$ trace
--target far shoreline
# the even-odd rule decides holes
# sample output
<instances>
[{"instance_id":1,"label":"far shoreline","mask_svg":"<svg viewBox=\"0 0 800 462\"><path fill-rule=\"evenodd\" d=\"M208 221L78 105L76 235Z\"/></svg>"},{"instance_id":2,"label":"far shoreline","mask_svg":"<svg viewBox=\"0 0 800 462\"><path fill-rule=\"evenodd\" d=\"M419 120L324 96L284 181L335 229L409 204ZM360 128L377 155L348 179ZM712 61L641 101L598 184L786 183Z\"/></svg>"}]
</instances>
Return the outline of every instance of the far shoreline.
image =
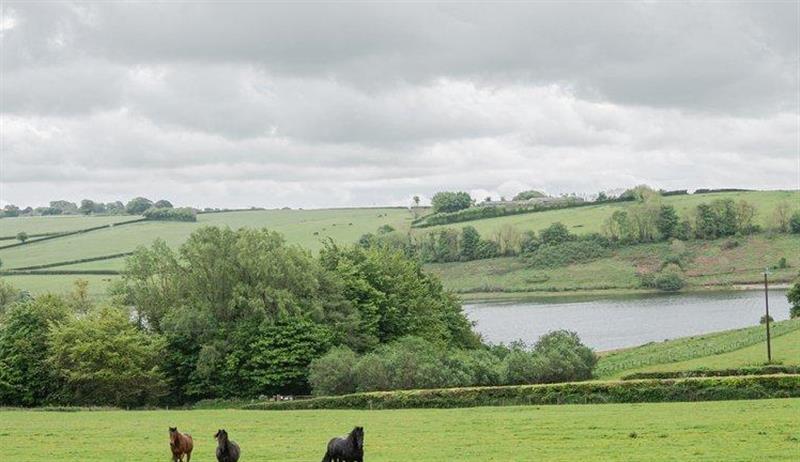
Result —
<instances>
[{"instance_id":1,"label":"far shoreline","mask_svg":"<svg viewBox=\"0 0 800 462\"><path fill-rule=\"evenodd\" d=\"M538 301L555 301L560 299L583 300L596 300L606 298L619 298L643 296L676 295L689 295L699 293L732 292L741 291L763 291L763 284L753 283L705 286L695 286L682 291L667 292L651 289L595 289L560 291L527 291L455 293L463 304L476 304L496 302ZM769 290L788 290L792 284L788 282L777 282L769 284Z\"/></svg>"}]
</instances>

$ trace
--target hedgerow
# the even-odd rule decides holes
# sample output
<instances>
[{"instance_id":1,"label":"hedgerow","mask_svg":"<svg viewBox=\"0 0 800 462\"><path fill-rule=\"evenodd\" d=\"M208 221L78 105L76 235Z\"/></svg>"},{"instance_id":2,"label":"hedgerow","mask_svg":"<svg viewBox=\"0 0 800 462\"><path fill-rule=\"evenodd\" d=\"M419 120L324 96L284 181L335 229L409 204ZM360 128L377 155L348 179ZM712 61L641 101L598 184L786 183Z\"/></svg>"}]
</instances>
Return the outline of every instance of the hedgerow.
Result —
<instances>
[{"instance_id":1,"label":"hedgerow","mask_svg":"<svg viewBox=\"0 0 800 462\"><path fill-rule=\"evenodd\" d=\"M786 374L800 374L800 366L770 365L765 366L758 366L737 368L721 369L699 369L680 371L664 371L642 372L630 374L622 377L622 380L663 379L673 379L697 377L719 377L738 376L761 375Z\"/></svg>"},{"instance_id":2,"label":"hedgerow","mask_svg":"<svg viewBox=\"0 0 800 462\"><path fill-rule=\"evenodd\" d=\"M589 382L537 385L441 389L361 393L340 396L278 402L262 402L243 406L243 409L263 410L340 409L401 409L424 408L457 408L483 406L622 403L699 401L800 397L800 375L769 375L762 376L698 378L655 380L639 380L604 382Z\"/></svg>"}]
</instances>

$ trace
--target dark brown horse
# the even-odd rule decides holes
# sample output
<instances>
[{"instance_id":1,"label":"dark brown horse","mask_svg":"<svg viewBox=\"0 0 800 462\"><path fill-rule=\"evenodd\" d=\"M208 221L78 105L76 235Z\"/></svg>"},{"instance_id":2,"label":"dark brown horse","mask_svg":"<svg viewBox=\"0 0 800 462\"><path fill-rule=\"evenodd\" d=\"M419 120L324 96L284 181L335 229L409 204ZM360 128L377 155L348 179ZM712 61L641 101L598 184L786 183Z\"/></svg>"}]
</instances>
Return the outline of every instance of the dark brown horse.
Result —
<instances>
[{"instance_id":1,"label":"dark brown horse","mask_svg":"<svg viewBox=\"0 0 800 462\"><path fill-rule=\"evenodd\" d=\"M177 427L169 427L170 443L170 447L172 454L172 462L183 462L183 456L186 455L186 462L190 462L193 448L193 440L191 435L178 432Z\"/></svg>"},{"instance_id":2,"label":"dark brown horse","mask_svg":"<svg viewBox=\"0 0 800 462\"><path fill-rule=\"evenodd\" d=\"M228 434L224 429L220 429L215 435L215 437L218 441L218 446L216 450L216 455L218 462L237 462L240 456L240 448L238 444L228 438Z\"/></svg>"}]
</instances>

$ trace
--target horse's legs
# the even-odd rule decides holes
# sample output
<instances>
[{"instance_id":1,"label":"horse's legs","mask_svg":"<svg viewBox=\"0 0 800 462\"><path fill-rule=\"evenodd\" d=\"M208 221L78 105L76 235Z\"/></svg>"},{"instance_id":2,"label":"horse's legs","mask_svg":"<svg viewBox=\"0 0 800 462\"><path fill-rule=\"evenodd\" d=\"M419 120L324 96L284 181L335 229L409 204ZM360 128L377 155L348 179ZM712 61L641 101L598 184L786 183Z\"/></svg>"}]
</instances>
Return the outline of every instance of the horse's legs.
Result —
<instances>
[{"instance_id":1,"label":"horse's legs","mask_svg":"<svg viewBox=\"0 0 800 462\"><path fill-rule=\"evenodd\" d=\"M186 462L190 462L191 458L191 452L187 452L186 455Z\"/></svg>"}]
</instances>

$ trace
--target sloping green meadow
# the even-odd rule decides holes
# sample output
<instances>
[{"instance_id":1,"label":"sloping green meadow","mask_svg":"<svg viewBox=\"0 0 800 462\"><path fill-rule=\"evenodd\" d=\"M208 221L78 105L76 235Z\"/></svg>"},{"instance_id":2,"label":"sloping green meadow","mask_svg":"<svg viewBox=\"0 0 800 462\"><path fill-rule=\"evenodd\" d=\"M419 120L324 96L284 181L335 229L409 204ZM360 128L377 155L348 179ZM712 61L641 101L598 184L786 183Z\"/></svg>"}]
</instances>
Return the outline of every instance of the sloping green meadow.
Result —
<instances>
[{"instance_id":1,"label":"sloping green meadow","mask_svg":"<svg viewBox=\"0 0 800 462\"><path fill-rule=\"evenodd\" d=\"M794 461L800 453L800 399L773 400L685 403L532 406L435 410L349 411L284 411L276 412L232 410L194 411L105 411L87 412L0 411L0 443L3 459L17 462L157 461L169 459L167 428L175 425L195 436L194 462L214 462L214 431L224 427L242 447L242 461L315 461L321 459L328 439L359 425L365 426L365 458L371 462L520 461Z\"/></svg>"}]
</instances>

